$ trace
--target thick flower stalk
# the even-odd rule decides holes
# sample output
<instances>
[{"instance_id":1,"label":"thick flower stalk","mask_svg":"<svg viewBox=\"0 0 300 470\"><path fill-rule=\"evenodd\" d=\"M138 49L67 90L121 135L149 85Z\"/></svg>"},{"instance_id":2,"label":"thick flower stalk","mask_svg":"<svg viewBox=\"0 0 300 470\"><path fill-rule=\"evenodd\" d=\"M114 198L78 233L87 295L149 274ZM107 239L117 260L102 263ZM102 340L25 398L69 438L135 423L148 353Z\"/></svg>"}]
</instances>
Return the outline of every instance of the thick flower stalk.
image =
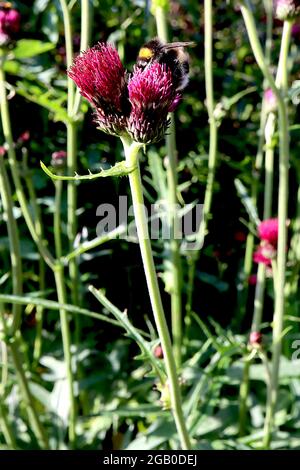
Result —
<instances>
[{"instance_id":1,"label":"thick flower stalk","mask_svg":"<svg viewBox=\"0 0 300 470\"><path fill-rule=\"evenodd\" d=\"M14 36L18 32L20 28L20 21L21 17L19 12L16 9L12 8L10 2L0 2L0 46L6 46Z\"/></svg>"},{"instance_id":2,"label":"thick flower stalk","mask_svg":"<svg viewBox=\"0 0 300 470\"><path fill-rule=\"evenodd\" d=\"M164 136L169 124L168 113L175 109L181 98L181 94L177 92L171 71L164 64L152 63L144 69L135 67L131 76L126 72L115 49L111 44L99 43L79 55L74 61L68 72L69 77L73 79L82 95L91 103L95 110L95 119L101 131L121 137L129 137L138 143L147 144L161 140Z\"/></svg>"}]
</instances>

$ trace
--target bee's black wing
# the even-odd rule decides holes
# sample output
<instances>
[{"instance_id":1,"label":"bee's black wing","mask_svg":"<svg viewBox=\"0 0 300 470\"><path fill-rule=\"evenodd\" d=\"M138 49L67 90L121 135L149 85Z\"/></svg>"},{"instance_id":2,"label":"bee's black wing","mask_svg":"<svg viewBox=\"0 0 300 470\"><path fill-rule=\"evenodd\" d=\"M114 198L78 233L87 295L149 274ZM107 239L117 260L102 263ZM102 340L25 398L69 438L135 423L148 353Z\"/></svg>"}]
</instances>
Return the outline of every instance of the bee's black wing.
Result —
<instances>
[{"instance_id":1,"label":"bee's black wing","mask_svg":"<svg viewBox=\"0 0 300 470\"><path fill-rule=\"evenodd\" d=\"M189 41L185 42L180 42L166 43L164 46L165 49L171 49L183 47L190 46L190 47L195 46L195 42Z\"/></svg>"}]
</instances>

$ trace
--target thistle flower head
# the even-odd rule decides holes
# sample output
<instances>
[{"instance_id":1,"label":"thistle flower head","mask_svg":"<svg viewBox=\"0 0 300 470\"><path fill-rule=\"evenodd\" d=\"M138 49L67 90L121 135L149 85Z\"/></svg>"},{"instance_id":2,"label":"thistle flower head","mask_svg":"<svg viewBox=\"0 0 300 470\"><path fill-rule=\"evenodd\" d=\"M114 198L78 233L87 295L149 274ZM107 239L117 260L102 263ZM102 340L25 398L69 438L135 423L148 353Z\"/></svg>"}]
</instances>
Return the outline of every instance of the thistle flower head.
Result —
<instances>
[{"instance_id":1,"label":"thistle flower head","mask_svg":"<svg viewBox=\"0 0 300 470\"><path fill-rule=\"evenodd\" d=\"M124 126L123 103L126 98L126 73L115 48L108 44L102 43L98 43L97 45L80 54L75 59L73 64L68 71L68 75L77 85L81 94L95 107L96 113L96 120L99 125L100 129L108 133L119 135L123 133Z\"/></svg>"},{"instance_id":2,"label":"thistle flower head","mask_svg":"<svg viewBox=\"0 0 300 470\"><path fill-rule=\"evenodd\" d=\"M179 100L179 96L173 84L172 73L164 64L154 63L143 70L136 69L128 85L129 96L129 100L131 104L131 112L128 119L128 125L127 129L129 134L135 141L147 144L147 143L159 141L164 135L169 124L167 117L168 113L175 108Z\"/></svg>"},{"instance_id":3,"label":"thistle flower head","mask_svg":"<svg viewBox=\"0 0 300 470\"><path fill-rule=\"evenodd\" d=\"M300 15L300 0L274 0L275 14L275 15L278 19L283 21L286 20L293 19Z\"/></svg>"},{"instance_id":4,"label":"thistle flower head","mask_svg":"<svg viewBox=\"0 0 300 470\"><path fill-rule=\"evenodd\" d=\"M12 5L8 2L0 2L0 46L4 46L8 44L14 34L18 32L20 28L20 18L21 20L20 13L10 6Z\"/></svg>"},{"instance_id":5,"label":"thistle flower head","mask_svg":"<svg viewBox=\"0 0 300 470\"><path fill-rule=\"evenodd\" d=\"M160 140L164 135L169 124L168 113L174 111L181 98L181 93L177 91L171 71L166 65L154 62L143 69L135 67L133 73L129 79L121 62L117 52L111 45L100 43L77 57L68 72L69 77L73 79L82 95L89 100L95 109L96 120L100 129L112 134L121 136L128 135L137 142L146 144Z\"/></svg>"},{"instance_id":6,"label":"thistle flower head","mask_svg":"<svg viewBox=\"0 0 300 470\"><path fill-rule=\"evenodd\" d=\"M271 218L263 221L259 224L258 229L259 238L265 241L271 245L276 248L277 247L278 233L278 219L276 218Z\"/></svg>"}]
</instances>

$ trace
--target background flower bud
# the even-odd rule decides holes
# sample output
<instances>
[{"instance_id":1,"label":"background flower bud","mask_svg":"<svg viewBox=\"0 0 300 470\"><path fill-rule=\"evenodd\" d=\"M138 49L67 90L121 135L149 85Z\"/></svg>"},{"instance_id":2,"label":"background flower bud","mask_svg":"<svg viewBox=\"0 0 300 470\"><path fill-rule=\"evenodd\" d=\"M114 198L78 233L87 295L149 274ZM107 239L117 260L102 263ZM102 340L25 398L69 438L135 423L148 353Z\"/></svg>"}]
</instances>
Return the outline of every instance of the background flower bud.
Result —
<instances>
[{"instance_id":1,"label":"background flower bud","mask_svg":"<svg viewBox=\"0 0 300 470\"><path fill-rule=\"evenodd\" d=\"M296 18L300 13L300 0L275 0L274 4L275 8L275 16L282 21Z\"/></svg>"},{"instance_id":2,"label":"background flower bud","mask_svg":"<svg viewBox=\"0 0 300 470\"><path fill-rule=\"evenodd\" d=\"M15 33L19 32L20 26L20 21L21 17L19 12L15 9L11 8L7 2L0 2L0 46L7 45L13 37Z\"/></svg>"}]
</instances>

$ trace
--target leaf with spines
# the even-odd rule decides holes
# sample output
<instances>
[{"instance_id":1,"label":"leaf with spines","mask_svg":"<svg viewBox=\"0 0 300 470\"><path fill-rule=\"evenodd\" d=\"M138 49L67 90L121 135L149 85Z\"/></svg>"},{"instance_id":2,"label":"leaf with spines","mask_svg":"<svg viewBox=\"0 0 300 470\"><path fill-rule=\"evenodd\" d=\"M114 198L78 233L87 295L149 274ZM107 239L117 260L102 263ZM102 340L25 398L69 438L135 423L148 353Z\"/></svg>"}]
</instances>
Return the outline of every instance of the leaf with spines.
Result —
<instances>
[{"instance_id":1,"label":"leaf with spines","mask_svg":"<svg viewBox=\"0 0 300 470\"><path fill-rule=\"evenodd\" d=\"M87 175L79 175L76 171L74 176L55 175L43 162L40 162L41 167L48 176L54 180L66 181L70 181L91 180L96 179L100 177L115 177L126 176L130 173L135 170L136 166L130 166L132 167L127 166L125 161L117 163L110 168L106 170L102 170L97 173L92 173L89 169Z\"/></svg>"}]
</instances>

